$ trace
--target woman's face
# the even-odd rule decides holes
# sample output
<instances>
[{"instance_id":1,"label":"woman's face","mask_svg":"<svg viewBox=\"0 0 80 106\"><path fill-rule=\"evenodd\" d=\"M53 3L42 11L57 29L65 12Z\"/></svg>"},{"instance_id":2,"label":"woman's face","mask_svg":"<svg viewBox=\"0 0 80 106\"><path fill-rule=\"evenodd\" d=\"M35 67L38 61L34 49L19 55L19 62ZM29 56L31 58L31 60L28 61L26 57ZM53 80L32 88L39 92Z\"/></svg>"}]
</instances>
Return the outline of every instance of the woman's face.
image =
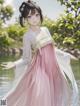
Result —
<instances>
[{"instance_id":1,"label":"woman's face","mask_svg":"<svg viewBox=\"0 0 80 106\"><path fill-rule=\"evenodd\" d=\"M27 17L27 19L28 23L32 26L35 26L40 25L41 20L40 19L40 15L36 9L35 14L33 14L32 16L31 11L29 13Z\"/></svg>"}]
</instances>

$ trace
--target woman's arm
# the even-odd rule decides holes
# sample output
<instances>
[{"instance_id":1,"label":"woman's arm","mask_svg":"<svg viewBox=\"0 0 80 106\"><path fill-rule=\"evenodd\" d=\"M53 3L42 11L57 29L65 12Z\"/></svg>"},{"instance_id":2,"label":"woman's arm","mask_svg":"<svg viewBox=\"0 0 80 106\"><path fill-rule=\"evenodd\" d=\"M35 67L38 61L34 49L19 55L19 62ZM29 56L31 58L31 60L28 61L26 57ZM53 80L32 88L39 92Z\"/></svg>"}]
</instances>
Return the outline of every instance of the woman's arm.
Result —
<instances>
[{"instance_id":1,"label":"woman's arm","mask_svg":"<svg viewBox=\"0 0 80 106\"><path fill-rule=\"evenodd\" d=\"M25 32L25 35L23 37L23 53L21 58L20 59L13 62L12 61L8 62L4 62L0 65L5 68L2 69L6 69L15 68L21 66L28 65L30 63L32 56L31 50L31 46L29 38L27 34Z\"/></svg>"},{"instance_id":2,"label":"woman's arm","mask_svg":"<svg viewBox=\"0 0 80 106\"><path fill-rule=\"evenodd\" d=\"M26 65L30 64L32 56L31 49L30 39L29 38L27 34L26 33L23 37L23 51L22 58L14 62L15 66L18 67L16 66Z\"/></svg>"}]
</instances>

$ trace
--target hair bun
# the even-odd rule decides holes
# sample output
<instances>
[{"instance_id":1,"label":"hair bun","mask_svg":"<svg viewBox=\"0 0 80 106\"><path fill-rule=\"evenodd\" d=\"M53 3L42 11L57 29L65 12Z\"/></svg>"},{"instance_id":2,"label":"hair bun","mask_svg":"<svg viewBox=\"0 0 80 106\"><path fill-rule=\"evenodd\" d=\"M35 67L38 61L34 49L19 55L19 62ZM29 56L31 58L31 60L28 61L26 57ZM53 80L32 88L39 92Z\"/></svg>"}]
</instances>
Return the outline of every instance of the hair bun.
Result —
<instances>
[{"instance_id":1,"label":"hair bun","mask_svg":"<svg viewBox=\"0 0 80 106\"><path fill-rule=\"evenodd\" d=\"M27 3L33 4L33 5L37 3L31 0L28 0Z\"/></svg>"},{"instance_id":2,"label":"hair bun","mask_svg":"<svg viewBox=\"0 0 80 106\"><path fill-rule=\"evenodd\" d=\"M20 12L22 13L24 10L24 6L25 8L26 4L27 3L23 2L19 9Z\"/></svg>"},{"instance_id":3,"label":"hair bun","mask_svg":"<svg viewBox=\"0 0 80 106\"><path fill-rule=\"evenodd\" d=\"M29 3L31 3L31 0L26 1Z\"/></svg>"}]
</instances>

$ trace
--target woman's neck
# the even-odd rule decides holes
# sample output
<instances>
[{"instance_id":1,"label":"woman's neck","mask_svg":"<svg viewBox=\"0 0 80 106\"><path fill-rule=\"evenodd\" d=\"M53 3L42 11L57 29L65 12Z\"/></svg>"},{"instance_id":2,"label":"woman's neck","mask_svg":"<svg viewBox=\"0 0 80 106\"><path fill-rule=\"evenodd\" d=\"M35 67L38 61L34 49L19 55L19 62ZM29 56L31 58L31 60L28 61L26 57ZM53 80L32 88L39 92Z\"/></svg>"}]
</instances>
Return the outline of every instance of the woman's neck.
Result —
<instances>
[{"instance_id":1,"label":"woman's neck","mask_svg":"<svg viewBox=\"0 0 80 106\"><path fill-rule=\"evenodd\" d=\"M37 32L40 31L40 26L30 26L30 28L33 32Z\"/></svg>"}]
</instances>

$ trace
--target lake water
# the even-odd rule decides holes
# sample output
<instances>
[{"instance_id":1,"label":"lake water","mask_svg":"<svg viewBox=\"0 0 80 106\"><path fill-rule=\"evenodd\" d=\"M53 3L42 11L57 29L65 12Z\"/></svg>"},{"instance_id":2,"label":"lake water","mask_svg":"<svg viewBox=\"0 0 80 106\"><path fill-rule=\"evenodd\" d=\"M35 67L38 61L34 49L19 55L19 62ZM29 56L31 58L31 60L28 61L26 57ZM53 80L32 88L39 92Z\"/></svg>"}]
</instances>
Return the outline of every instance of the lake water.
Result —
<instances>
[{"instance_id":1,"label":"lake water","mask_svg":"<svg viewBox=\"0 0 80 106\"><path fill-rule=\"evenodd\" d=\"M15 74L13 69L9 70L2 70L1 66L0 69L0 98L4 97L2 96L4 95L12 88L12 84L14 80ZM80 90L80 60L77 61L73 61L72 59L71 63L74 74L79 88L79 92ZM3 62L10 61L14 61L18 59L20 57L18 56L13 57L15 56L6 56L4 57L0 57L0 63ZM80 104L80 103L79 102L79 104Z\"/></svg>"}]
</instances>

